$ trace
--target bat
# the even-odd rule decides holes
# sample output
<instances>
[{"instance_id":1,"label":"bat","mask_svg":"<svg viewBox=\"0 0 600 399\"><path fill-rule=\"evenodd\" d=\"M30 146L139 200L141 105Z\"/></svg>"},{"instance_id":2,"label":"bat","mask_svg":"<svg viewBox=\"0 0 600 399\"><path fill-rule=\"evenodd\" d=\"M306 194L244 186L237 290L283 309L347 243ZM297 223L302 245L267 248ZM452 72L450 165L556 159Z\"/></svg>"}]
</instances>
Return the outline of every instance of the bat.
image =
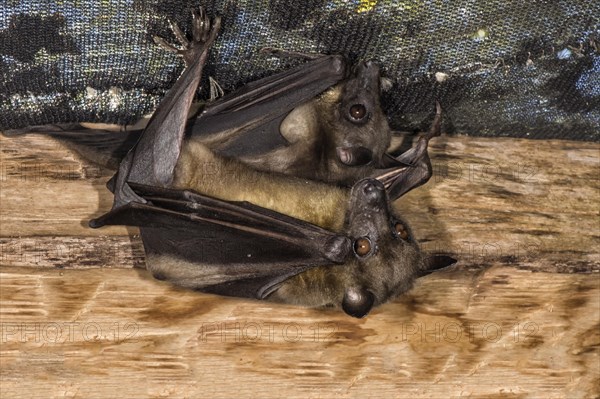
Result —
<instances>
[{"instance_id":1,"label":"bat","mask_svg":"<svg viewBox=\"0 0 600 399\"><path fill-rule=\"evenodd\" d=\"M381 83L380 69L374 61L360 62L350 69L342 56L315 56L309 62L289 71L257 81L207 107L191 125L192 139L199 141L221 155L235 157L259 170L273 171L343 185L350 185L372 173L374 169L387 166L385 154L391 143L392 133L380 105Z\"/></svg>"},{"instance_id":2,"label":"bat","mask_svg":"<svg viewBox=\"0 0 600 399\"><path fill-rule=\"evenodd\" d=\"M188 139L185 135L187 112L194 96L209 49L219 31L220 19L216 18L212 23L202 11L194 15L194 41L183 40L185 49L179 50L186 59L187 68L159 105L139 140L122 161L113 181L114 202L111 212L89 222L94 229L106 225L139 226L146 254L147 267L155 277L185 287L215 294L268 300L314 307L338 307L352 317L364 317L371 309L408 290L416 278L454 263L450 257L423 255L407 223L391 209L390 202L431 177L431 166L427 152L427 141L439 133L439 111L431 131L376 178L361 179L350 188L303 178L255 169L233 156L225 155L200 140Z\"/></svg>"},{"instance_id":3,"label":"bat","mask_svg":"<svg viewBox=\"0 0 600 399\"><path fill-rule=\"evenodd\" d=\"M350 68L343 56L298 55L309 60L295 68L249 83L233 93L206 104L202 111L188 122L185 133L187 139L199 141L220 155L237 158L256 169L277 172L342 185L350 186L362 178L374 176L378 170L397 165L399 161L386 155L393 139L401 137L390 129L380 103L381 92L387 85L381 77L379 66L374 61L360 62ZM85 158L115 170L125 155L139 139L142 130L135 128L120 133L103 129L85 129L79 124L36 127L5 132L8 136L26 132L44 132L62 140ZM176 48L161 39L155 39L163 48L177 52ZM177 28L175 35L180 39L185 35ZM269 51L275 55L288 54L280 51Z\"/></svg>"}]
</instances>

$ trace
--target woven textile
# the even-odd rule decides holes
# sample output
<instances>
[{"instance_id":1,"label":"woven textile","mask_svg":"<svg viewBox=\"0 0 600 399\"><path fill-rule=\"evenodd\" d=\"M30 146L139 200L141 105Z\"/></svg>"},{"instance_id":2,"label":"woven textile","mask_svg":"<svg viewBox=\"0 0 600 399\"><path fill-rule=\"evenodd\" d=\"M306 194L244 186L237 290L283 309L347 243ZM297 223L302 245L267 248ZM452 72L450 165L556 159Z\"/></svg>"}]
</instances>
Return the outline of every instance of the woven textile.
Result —
<instances>
[{"instance_id":1,"label":"woven textile","mask_svg":"<svg viewBox=\"0 0 600 399\"><path fill-rule=\"evenodd\" d=\"M385 108L394 128L412 130L427 127L437 98L446 112L445 131L477 135L600 140L600 2L587 0L528 1L502 0L413 1L265 0L261 1L65 0L1 0L0 11L0 129L19 128L31 125L87 121L125 124L150 112L181 73L183 62L155 45L151 38L157 34L174 42L167 20L172 20L189 32L191 9L203 4L210 14L223 16L223 29L214 46L204 75L215 78L227 93L242 84L290 66L293 61L259 55L260 47L273 47L302 52L343 54L352 61L375 58L395 85L385 96Z\"/></svg>"}]
</instances>

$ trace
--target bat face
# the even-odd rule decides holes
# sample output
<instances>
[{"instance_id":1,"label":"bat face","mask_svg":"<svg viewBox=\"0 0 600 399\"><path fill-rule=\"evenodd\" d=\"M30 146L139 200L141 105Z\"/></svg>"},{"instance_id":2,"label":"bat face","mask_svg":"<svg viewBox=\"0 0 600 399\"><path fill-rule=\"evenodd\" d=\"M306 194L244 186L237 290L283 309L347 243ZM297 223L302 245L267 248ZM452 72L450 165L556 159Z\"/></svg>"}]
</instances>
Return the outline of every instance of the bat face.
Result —
<instances>
[{"instance_id":1,"label":"bat face","mask_svg":"<svg viewBox=\"0 0 600 399\"><path fill-rule=\"evenodd\" d=\"M417 244L406 224L390 210L389 202L383 184L375 180L366 179L357 183L351 190L344 230L352 240L352 252L345 264L315 268L293 277L284 282L269 298L274 301L313 306L329 306L340 307L349 315L355 317L363 317L373 308L408 290L423 267L423 260Z\"/></svg>"},{"instance_id":2,"label":"bat face","mask_svg":"<svg viewBox=\"0 0 600 399\"><path fill-rule=\"evenodd\" d=\"M353 286L346 287L342 303L343 310L351 316L362 317L368 313L372 307L383 303L409 289L422 266L422 257L417 244L405 222L391 212L388 198L383 184L375 180L363 180L353 187L348 228L350 236L354 238L353 248L356 259L353 266L356 270L356 280Z\"/></svg>"},{"instance_id":3,"label":"bat face","mask_svg":"<svg viewBox=\"0 0 600 399\"><path fill-rule=\"evenodd\" d=\"M347 125L348 131L344 132L336 138L335 142L338 159L344 164L350 166L366 165L376 158L381 156L389 144L389 129L385 129L387 125L380 106L380 76L379 67L370 60L369 62L357 64L354 69L354 76L345 82L342 92L338 109L339 117Z\"/></svg>"},{"instance_id":4,"label":"bat face","mask_svg":"<svg viewBox=\"0 0 600 399\"><path fill-rule=\"evenodd\" d=\"M321 109L323 123L322 132L326 141L328 181L334 181L346 184L352 184L381 164L382 157L390 144L391 134L386 117L381 108L380 99L381 90L380 83L381 78L378 65L371 61L358 63L354 68L351 76L341 84L333 88L322 96L323 105Z\"/></svg>"}]
</instances>

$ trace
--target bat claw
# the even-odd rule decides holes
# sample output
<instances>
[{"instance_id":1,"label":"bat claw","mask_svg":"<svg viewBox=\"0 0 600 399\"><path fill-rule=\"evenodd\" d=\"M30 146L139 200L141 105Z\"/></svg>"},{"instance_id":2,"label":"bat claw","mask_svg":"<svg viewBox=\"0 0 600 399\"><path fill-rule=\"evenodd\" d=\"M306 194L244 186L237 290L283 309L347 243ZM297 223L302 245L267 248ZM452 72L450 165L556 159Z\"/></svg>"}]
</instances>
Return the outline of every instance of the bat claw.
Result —
<instances>
[{"instance_id":1,"label":"bat claw","mask_svg":"<svg viewBox=\"0 0 600 399\"><path fill-rule=\"evenodd\" d=\"M205 53L212 44L215 39L220 28L221 22L220 17L215 17L212 24L208 16L203 8L201 7L192 11L193 20L192 23L192 35L193 39L189 40L186 35L176 23L169 21L169 23L174 35L181 46L181 49L170 43L163 38L155 36L154 39L155 43L167 51L181 55L186 63L186 65L191 65L201 54Z\"/></svg>"},{"instance_id":2,"label":"bat claw","mask_svg":"<svg viewBox=\"0 0 600 399\"><path fill-rule=\"evenodd\" d=\"M436 100L436 113L434 119L428 133L424 136L428 139L442 135L441 134L441 128L442 112L442 108L439 102L439 101Z\"/></svg>"},{"instance_id":3,"label":"bat claw","mask_svg":"<svg viewBox=\"0 0 600 399\"><path fill-rule=\"evenodd\" d=\"M172 53L177 54L180 50L168 42L164 39L158 36L154 36L153 38L154 42L165 50Z\"/></svg>"},{"instance_id":4,"label":"bat claw","mask_svg":"<svg viewBox=\"0 0 600 399\"><path fill-rule=\"evenodd\" d=\"M184 49L188 49L190 47L190 43L183 31L181 30L177 24L170 21L169 22L170 26L179 43L183 46Z\"/></svg>"},{"instance_id":5,"label":"bat claw","mask_svg":"<svg viewBox=\"0 0 600 399\"><path fill-rule=\"evenodd\" d=\"M203 29L204 17L202 16L203 12L203 11L202 7L198 10L192 10L192 23L193 27L192 32L194 40L195 41L201 41L202 39L201 33Z\"/></svg>"},{"instance_id":6,"label":"bat claw","mask_svg":"<svg viewBox=\"0 0 600 399\"><path fill-rule=\"evenodd\" d=\"M210 91L209 89L210 94L209 101L213 101L220 97L224 96L224 91L216 80L209 76L209 81Z\"/></svg>"}]
</instances>

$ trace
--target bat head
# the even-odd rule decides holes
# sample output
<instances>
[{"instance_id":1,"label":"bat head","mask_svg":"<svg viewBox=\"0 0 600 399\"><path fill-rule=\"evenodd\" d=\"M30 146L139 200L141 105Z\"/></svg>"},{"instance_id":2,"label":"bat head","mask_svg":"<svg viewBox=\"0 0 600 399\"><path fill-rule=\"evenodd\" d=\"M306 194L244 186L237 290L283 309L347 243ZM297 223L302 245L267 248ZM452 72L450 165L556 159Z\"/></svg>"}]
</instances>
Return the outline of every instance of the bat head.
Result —
<instances>
[{"instance_id":1,"label":"bat head","mask_svg":"<svg viewBox=\"0 0 600 399\"><path fill-rule=\"evenodd\" d=\"M348 236L352 238L355 259L352 265L352 276L349 280L351 286L346 286L341 308L348 314L355 317L363 317L375 306L384 303L389 299L408 290L425 267L424 259L414 238L407 224L390 210L390 203L384 185L379 181L372 179L364 179L355 184L352 189L349 211L346 222Z\"/></svg>"},{"instance_id":2,"label":"bat head","mask_svg":"<svg viewBox=\"0 0 600 399\"><path fill-rule=\"evenodd\" d=\"M357 172L356 167L379 165L386 150L390 144L391 134L386 117L381 108L380 100L381 90L381 80L379 66L371 61L358 63L353 69L348 79L335 87L325 98L326 105L323 110L323 118L326 122L326 133L330 155L329 172L339 177L345 171L349 174L349 178L356 178Z\"/></svg>"}]
</instances>

